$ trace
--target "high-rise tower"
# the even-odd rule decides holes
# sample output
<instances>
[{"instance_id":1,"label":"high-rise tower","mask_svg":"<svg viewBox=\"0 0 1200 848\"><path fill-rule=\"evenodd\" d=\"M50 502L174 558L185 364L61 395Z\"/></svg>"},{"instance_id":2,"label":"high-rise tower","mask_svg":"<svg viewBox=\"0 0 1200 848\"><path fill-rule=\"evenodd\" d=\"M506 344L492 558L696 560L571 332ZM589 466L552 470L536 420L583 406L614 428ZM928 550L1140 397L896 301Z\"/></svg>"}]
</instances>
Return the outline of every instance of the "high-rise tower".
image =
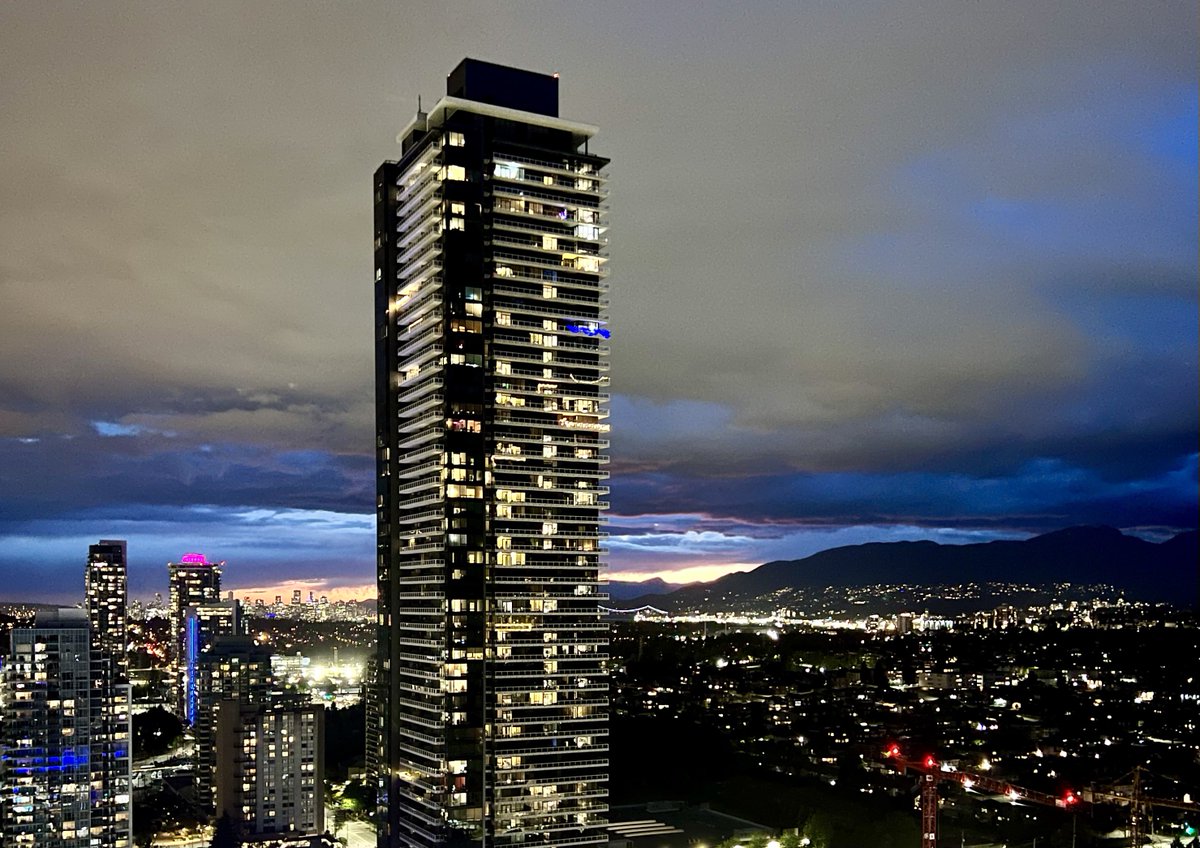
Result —
<instances>
[{"instance_id":1,"label":"high-rise tower","mask_svg":"<svg viewBox=\"0 0 1200 848\"><path fill-rule=\"evenodd\" d=\"M220 586L221 568L225 563L209 563L204 555L197 553L185 553L178 563L168 563L169 581L169 613L171 664L176 713L181 717L187 717L186 669L187 655L187 628L186 615L189 607L216 603L220 598Z\"/></svg>"},{"instance_id":2,"label":"high-rise tower","mask_svg":"<svg viewBox=\"0 0 1200 848\"><path fill-rule=\"evenodd\" d=\"M213 804L215 781L219 778L216 760L216 719L222 704L231 701L240 704L265 704L280 694L273 679L270 647L256 644L251 637L238 635L220 635L198 658L195 671L195 718L196 758L195 783L197 802L207 809Z\"/></svg>"},{"instance_id":3,"label":"high-rise tower","mask_svg":"<svg viewBox=\"0 0 1200 848\"><path fill-rule=\"evenodd\" d=\"M101 540L98 544L90 545L85 573L86 605L91 633L92 646L107 655L113 661L116 674L125 675L128 666L127 649L127 575L126 542L122 540Z\"/></svg>"},{"instance_id":4,"label":"high-rise tower","mask_svg":"<svg viewBox=\"0 0 1200 848\"><path fill-rule=\"evenodd\" d=\"M129 683L115 681L110 658L91 646L89 620L82 609L40 610L32 627L16 627L11 634L11 651L0 678L0 712L5 717L0 729L0 844L6 848L125 848L132 845L131 703Z\"/></svg>"},{"instance_id":5,"label":"high-rise tower","mask_svg":"<svg viewBox=\"0 0 1200 848\"><path fill-rule=\"evenodd\" d=\"M543 846L605 844L608 709L607 626L600 618L601 511L606 505L607 353L604 167L608 160L588 152L594 127L558 117L557 77L466 59L448 76L447 95L403 130L400 160L383 164L375 174L375 245L379 634L368 738L380 791L380 846L457 844Z\"/></svg>"}]
</instances>

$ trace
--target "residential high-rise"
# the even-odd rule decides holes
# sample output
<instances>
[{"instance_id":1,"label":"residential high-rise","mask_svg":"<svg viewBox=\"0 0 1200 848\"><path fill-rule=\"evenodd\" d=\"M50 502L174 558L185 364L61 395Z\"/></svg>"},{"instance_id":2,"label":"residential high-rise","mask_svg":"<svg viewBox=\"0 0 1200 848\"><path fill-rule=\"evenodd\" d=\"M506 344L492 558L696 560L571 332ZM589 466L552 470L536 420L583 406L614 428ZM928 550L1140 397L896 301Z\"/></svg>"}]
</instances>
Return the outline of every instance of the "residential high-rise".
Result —
<instances>
[{"instance_id":1,"label":"residential high-rise","mask_svg":"<svg viewBox=\"0 0 1200 848\"><path fill-rule=\"evenodd\" d=\"M183 718L186 706L185 677L186 649L186 634L185 615L188 607L217 602L220 598L220 580L222 563L211 563L200 553L185 553L178 563L168 563L169 581L169 622L171 637L170 652L173 690L175 694L174 702L177 713Z\"/></svg>"},{"instance_id":2,"label":"residential high-rise","mask_svg":"<svg viewBox=\"0 0 1200 848\"><path fill-rule=\"evenodd\" d=\"M212 807L217 766L215 737L217 717L222 705L232 703L250 705L267 703L276 692L273 675L270 649L255 643L249 636L219 636L197 659L195 677L196 703L195 719L196 755L195 783L197 802L206 809Z\"/></svg>"},{"instance_id":3,"label":"residential high-rise","mask_svg":"<svg viewBox=\"0 0 1200 848\"><path fill-rule=\"evenodd\" d=\"M223 601L189 606L184 609L184 645L180 667L182 678L181 690L183 701L181 716L190 724L195 724L198 702L198 662L203 652L213 646L218 638L224 636L237 636L242 634L241 605L235 598Z\"/></svg>"},{"instance_id":4,"label":"residential high-rise","mask_svg":"<svg viewBox=\"0 0 1200 848\"><path fill-rule=\"evenodd\" d=\"M15 627L11 634L11 651L0 682L0 792L3 825L0 843L5 848L124 848L132 845L131 696L129 683L115 681L110 659L91 645L88 616L82 609L64 609L39 612L32 627Z\"/></svg>"},{"instance_id":5,"label":"residential high-rise","mask_svg":"<svg viewBox=\"0 0 1200 848\"><path fill-rule=\"evenodd\" d=\"M127 797L130 790L130 754L131 690L129 686L127 599L127 543L123 540L101 540L98 544L90 546L85 574L85 606L89 624L95 725L91 745L91 757L103 765L93 778L92 788L96 798L106 799L97 804L95 816L98 823L120 816L127 828L130 808L113 802L115 796ZM101 844L117 844L115 834Z\"/></svg>"},{"instance_id":6,"label":"residential high-rise","mask_svg":"<svg viewBox=\"0 0 1200 848\"><path fill-rule=\"evenodd\" d=\"M86 603L93 647L107 654L113 660L115 673L124 676L128 669L127 598L127 571L126 542L122 540L101 540L98 544L90 545L85 573Z\"/></svg>"},{"instance_id":7,"label":"residential high-rise","mask_svg":"<svg viewBox=\"0 0 1200 848\"><path fill-rule=\"evenodd\" d=\"M380 845L574 846L606 842L608 682L604 666L608 627L600 618L601 510L606 507L607 328L604 159L588 151L594 127L558 117L558 77L467 59L449 75L446 96L402 131L400 161L384 163L375 174L375 248L379 639L369 738L380 792Z\"/></svg>"},{"instance_id":8,"label":"residential high-rise","mask_svg":"<svg viewBox=\"0 0 1200 848\"><path fill-rule=\"evenodd\" d=\"M324 832L324 709L322 705L297 701L267 704L251 704L235 700L222 701L217 714L215 741L216 784L215 789L216 815L227 815L240 825L242 833L254 840L265 835L314 836Z\"/></svg>"}]
</instances>

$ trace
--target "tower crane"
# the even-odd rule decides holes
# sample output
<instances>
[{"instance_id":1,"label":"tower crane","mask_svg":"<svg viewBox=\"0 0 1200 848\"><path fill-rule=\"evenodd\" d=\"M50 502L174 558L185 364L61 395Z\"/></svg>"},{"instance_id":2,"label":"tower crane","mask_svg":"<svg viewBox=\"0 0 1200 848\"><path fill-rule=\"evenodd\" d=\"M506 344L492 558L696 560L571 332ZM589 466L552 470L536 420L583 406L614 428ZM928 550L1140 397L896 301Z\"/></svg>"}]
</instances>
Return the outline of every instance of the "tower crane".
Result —
<instances>
[{"instance_id":1,"label":"tower crane","mask_svg":"<svg viewBox=\"0 0 1200 848\"><path fill-rule=\"evenodd\" d=\"M1152 797L1144 792L1145 769L1140 766L1133 769L1129 793L1109 789L1074 791L1069 789L1058 795L1029 789L983 774L962 770L946 771L932 754L920 759L911 759L904 756L898 745L892 744L883 753L884 758L902 773L912 771L920 775L921 797L921 848L938 848L938 826L939 784L946 782L958 783L965 789L974 789L1005 796L1014 802L1020 801L1066 809L1076 809L1082 804L1114 804L1129 807L1128 835L1130 848L1141 848L1146 837L1151 807L1159 807L1200 813L1200 806L1188 794L1181 800Z\"/></svg>"},{"instance_id":2,"label":"tower crane","mask_svg":"<svg viewBox=\"0 0 1200 848\"><path fill-rule=\"evenodd\" d=\"M898 745L891 745L884 753L884 757L901 772L914 771L920 775L921 797L921 848L938 848L938 828L939 784L943 782L955 782L966 788L1007 796L1012 801L1025 801L1042 805L1070 809L1080 803L1081 797L1070 789L1059 795L1027 789L984 774L966 771L943 771L940 764L932 754L917 760L904 757Z\"/></svg>"},{"instance_id":3,"label":"tower crane","mask_svg":"<svg viewBox=\"0 0 1200 848\"><path fill-rule=\"evenodd\" d=\"M1114 791L1098 790L1084 790L1081 794L1082 800L1091 803L1109 803L1129 807L1129 819L1128 832L1131 846L1139 848L1148 835L1147 826L1150 820L1151 807L1158 807L1200 813L1200 806L1187 795L1181 800L1163 798L1146 795L1144 790L1145 776L1149 773L1140 765L1125 777L1131 777L1129 794Z\"/></svg>"}]
</instances>

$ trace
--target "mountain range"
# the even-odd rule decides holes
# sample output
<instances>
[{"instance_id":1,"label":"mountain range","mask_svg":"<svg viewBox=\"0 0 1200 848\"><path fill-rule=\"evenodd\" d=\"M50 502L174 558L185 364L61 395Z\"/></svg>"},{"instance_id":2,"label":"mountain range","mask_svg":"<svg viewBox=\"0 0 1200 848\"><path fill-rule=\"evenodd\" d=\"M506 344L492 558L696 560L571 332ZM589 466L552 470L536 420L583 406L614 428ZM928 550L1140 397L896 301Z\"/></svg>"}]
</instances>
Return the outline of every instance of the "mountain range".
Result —
<instances>
[{"instance_id":1,"label":"mountain range","mask_svg":"<svg viewBox=\"0 0 1200 848\"><path fill-rule=\"evenodd\" d=\"M1060 583L1110 585L1131 599L1168 602L1182 607L1198 603L1200 576L1197 531L1187 531L1161 543L1150 542L1111 527L1072 527L1019 541L998 541L961 545L945 545L930 541L874 543L832 548L801 559L772 561L750 571L731 574L709 583L691 584L665 593L663 580L627 585L613 597L627 607L648 604L672 611L690 609L718 610L744 605L767 596L881 584L921 586L1002 583L1045 587Z\"/></svg>"}]
</instances>

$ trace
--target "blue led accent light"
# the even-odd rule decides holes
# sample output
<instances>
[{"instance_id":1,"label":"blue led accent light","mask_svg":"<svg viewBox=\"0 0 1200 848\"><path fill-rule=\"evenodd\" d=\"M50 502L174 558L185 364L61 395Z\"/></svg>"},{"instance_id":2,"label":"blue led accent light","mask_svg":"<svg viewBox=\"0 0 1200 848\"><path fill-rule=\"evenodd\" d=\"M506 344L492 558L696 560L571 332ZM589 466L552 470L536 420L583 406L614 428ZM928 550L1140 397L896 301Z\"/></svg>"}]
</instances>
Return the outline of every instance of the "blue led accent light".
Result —
<instances>
[{"instance_id":1,"label":"blue led accent light","mask_svg":"<svg viewBox=\"0 0 1200 848\"><path fill-rule=\"evenodd\" d=\"M611 336L611 332L608 329L600 327L594 327L584 324L565 324L565 329L570 332L595 337L601 337L608 340Z\"/></svg>"},{"instance_id":2,"label":"blue led accent light","mask_svg":"<svg viewBox=\"0 0 1200 848\"><path fill-rule=\"evenodd\" d=\"M194 726L197 712L197 696L195 679L199 637L199 623L197 618L194 616L188 619L186 639L185 696L185 710L188 723Z\"/></svg>"}]
</instances>

